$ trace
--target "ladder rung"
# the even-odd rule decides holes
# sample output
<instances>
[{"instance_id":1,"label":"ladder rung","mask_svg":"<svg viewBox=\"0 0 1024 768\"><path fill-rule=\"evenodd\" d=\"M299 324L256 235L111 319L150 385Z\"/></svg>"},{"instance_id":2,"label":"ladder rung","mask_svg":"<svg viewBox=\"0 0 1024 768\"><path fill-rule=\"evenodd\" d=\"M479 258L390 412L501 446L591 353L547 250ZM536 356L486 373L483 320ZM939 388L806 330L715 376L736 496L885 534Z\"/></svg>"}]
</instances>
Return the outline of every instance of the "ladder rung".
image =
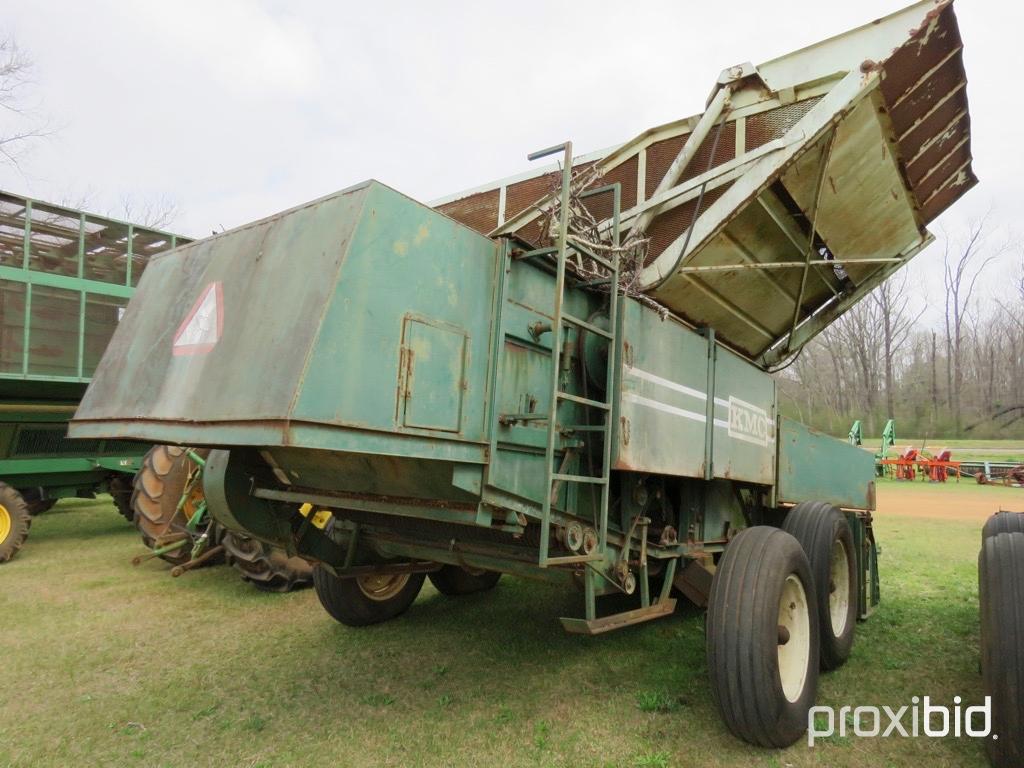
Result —
<instances>
[{"instance_id":1,"label":"ladder rung","mask_svg":"<svg viewBox=\"0 0 1024 768\"><path fill-rule=\"evenodd\" d=\"M565 430L576 432L607 432L608 428L607 424L603 425L575 425L564 427Z\"/></svg>"},{"instance_id":2,"label":"ladder rung","mask_svg":"<svg viewBox=\"0 0 1024 768\"><path fill-rule=\"evenodd\" d=\"M562 317L563 320L610 340L613 338L613 334L609 331L567 313L562 312Z\"/></svg>"},{"instance_id":3,"label":"ladder rung","mask_svg":"<svg viewBox=\"0 0 1024 768\"><path fill-rule=\"evenodd\" d=\"M553 480L565 482L600 484L602 485L607 483L606 478L578 475L571 475L567 474L553 473L551 476Z\"/></svg>"},{"instance_id":4,"label":"ladder rung","mask_svg":"<svg viewBox=\"0 0 1024 768\"><path fill-rule=\"evenodd\" d=\"M568 393L560 391L557 394L558 398L574 402L585 406L597 408L604 410L610 410L610 404L604 402L593 400Z\"/></svg>"}]
</instances>

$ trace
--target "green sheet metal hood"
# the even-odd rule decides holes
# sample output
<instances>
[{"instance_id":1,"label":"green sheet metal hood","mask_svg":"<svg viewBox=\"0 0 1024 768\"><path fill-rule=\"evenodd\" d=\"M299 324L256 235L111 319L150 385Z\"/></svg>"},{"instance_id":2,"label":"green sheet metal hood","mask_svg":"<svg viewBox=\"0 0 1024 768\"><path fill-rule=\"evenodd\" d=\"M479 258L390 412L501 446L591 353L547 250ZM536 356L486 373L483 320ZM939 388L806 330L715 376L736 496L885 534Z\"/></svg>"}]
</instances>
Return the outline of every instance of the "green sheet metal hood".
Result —
<instances>
[{"instance_id":1,"label":"green sheet metal hood","mask_svg":"<svg viewBox=\"0 0 1024 768\"><path fill-rule=\"evenodd\" d=\"M152 261L94 376L70 429L73 437L108 435L197 444L290 445L309 441L308 430L349 429L395 431L405 427L395 415L404 317L413 312L466 330L467 355L486 361L487 334L468 329L473 318L489 319L496 247L491 240L377 182L371 181L265 219L182 247ZM453 437L469 439L482 431L483 415L467 404ZM453 289L463 297L458 303L446 300ZM297 424L307 429L307 438L296 438ZM482 396L484 384L474 382L476 396Z\"/></svg>"}]
</instances>

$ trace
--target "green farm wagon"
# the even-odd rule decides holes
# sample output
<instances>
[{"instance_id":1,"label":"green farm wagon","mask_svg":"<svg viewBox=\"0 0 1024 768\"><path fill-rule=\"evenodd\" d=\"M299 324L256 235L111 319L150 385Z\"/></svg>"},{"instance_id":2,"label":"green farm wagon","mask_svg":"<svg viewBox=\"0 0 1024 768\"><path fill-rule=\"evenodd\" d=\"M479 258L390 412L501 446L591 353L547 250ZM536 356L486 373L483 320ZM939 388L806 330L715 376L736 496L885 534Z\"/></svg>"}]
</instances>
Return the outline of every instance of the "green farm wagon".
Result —
<instances>
[{"instance_id":1,"label":"green farm wagon","mask_svg":"<svg viewBox=\"0 0 1024 768\"><path fill-rule=\"evenodd\" d=\"M48 509L63 497L92 497L98 492L110 492L117 509L131 521L132 478L149 446L145 441L110 439L68 440L66 428L136 287L152 256L189 241L176 235L0 191L0 564L10 559L26 541L32 516Z\"/></svg>"},{"instance_id":2,"label":"green farm wagon","mask_svg":"<svg viewBox=\"0 0 1024 768\"><path fill-rule=\"evenodd\" d=\"M94 439L136 439L205 449L205 502L220 523L313 561L316 593L331 616L353 627L384 621L409 609L426 577L449 595L490 589L504 573L552 580L580 590L581 613L561 620L571 632L595 634L672 614L679 594L708 609L707 648L713 694L729 729L752 743L780 746L800 738L821 669L836 668L848 658L857 623L880 597L872 520L874 457L779 415L773 376L811 339L932 241L926 226L974 184L960 39L951 3L927 1L853 31L761 65L743 64L720 73L703 114L651 129L611 151L575 159L568 143L534 155L556 155L562 163L425 206L374 180L154 258L72 423L72 435ZM635 607L607 614L599 596L631 595Z\"/></svg>"}]
</instances>

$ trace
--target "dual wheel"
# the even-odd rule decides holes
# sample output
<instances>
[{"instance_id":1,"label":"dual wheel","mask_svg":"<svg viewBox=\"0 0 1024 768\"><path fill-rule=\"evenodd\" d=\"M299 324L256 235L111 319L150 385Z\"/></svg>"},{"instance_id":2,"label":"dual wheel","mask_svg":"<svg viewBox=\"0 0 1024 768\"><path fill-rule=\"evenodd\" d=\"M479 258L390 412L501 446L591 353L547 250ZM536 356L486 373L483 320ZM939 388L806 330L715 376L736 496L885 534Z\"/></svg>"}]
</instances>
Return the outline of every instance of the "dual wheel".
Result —
<instances>
[{"instance_id":1,"label":"dual wheel","mask_svg":"<svg viewBox=\"0 0 1024 768\"><path fill-rule=\"evenodd\" d=\"M739 533L725 550L713 579L707 615L707 656L713 698L726 725L738 738L767 747L785 747L795 742L806 730L808 712L816 696L819 669L833 669L845 662L851 651L857 612L857 571L852 532L843 513L829 504L813 502L796 505L788 514L783 529L765 526L752 527Z\"/></svg>"},{"instance_id":2,"label":"dual wheel","mask_svg":"<svg viewBox=\"0 0 1024 768\"><path fill-rule=\"evenodd\" d=\"M997 768L1024 765L1024 513L1000 512L989 518L983 529L982 549L979 556L979 593L981 628L981 660L984 694L991 699L992 730L986 744L990 762Z\"/></svg>"},{"instance_id":3,"label":"dual wheel","mask_svg":"<svg viewBox=\"0 0 1024 768\"><path fill-rule=\"evenodd\" d=\"M467 569L452 565L444 565L439 570L428 573L390 573L368 574L355 577L338 577L320 563L313 568L313 580L316 593L325 610L336 620L343 624L354 627L375 624L397 617L409 608L419 593L427 576L438 591L450 597L485 591L494 587L500 578L500 573Z\"/></svg>"}]
</instances>

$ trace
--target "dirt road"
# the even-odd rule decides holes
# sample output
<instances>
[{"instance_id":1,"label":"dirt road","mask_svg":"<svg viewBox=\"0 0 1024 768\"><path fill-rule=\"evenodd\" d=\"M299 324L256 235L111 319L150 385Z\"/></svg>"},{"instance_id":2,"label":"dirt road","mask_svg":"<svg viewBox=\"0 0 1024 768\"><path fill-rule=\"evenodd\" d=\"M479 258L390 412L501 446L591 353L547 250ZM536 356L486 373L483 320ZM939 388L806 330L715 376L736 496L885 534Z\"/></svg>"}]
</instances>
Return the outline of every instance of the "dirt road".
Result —
<instances>
[{"instance_id":1,"label":"dirt road","mask_svg":"<svg viewBox=\"0 0 1024 768\"><path fill-rule=\"evenodd\" d=\"M941 484L916 481L910 482L886 481L878 483L877 492L878 508L877 517L909 517L954 520L969 520L982 522L993 513L1002 509L1007 510L1024 511L1024 489L998 486L982 486L962 480L959 484L952 482Z\"/></svg>"}]
</instances>

